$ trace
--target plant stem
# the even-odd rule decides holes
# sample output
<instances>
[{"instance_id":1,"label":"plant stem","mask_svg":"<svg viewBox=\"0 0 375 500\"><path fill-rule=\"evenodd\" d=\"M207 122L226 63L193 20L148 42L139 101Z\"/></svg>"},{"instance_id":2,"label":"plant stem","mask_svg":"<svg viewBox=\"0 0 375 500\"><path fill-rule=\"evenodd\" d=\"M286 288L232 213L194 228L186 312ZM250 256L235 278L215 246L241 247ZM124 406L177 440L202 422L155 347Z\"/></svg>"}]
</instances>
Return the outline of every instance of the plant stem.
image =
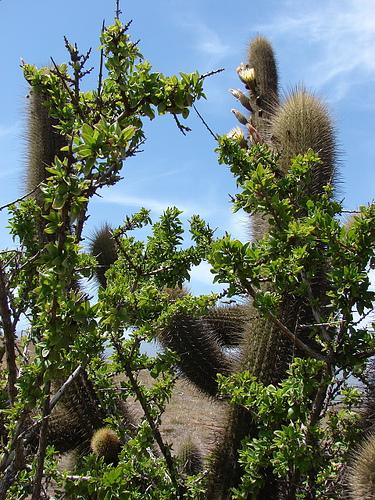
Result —
<instances>
[{"instance_id":1,"label":"plant stem","mask_svg":"<svg viewBox=\"0 0 375 500\"><path fill-rule=\"evenodd\" d=\"M44 390L45 399L44 399L42 415L42 421L40 430L38 450L37 453L37 462L36 473L33 487L32 496L31 500L39 500L41 492L42 485L42 481L44 470L44 464L46 452L47 445L48 421L48 417L50 413L50 394L51 382L49 381L45 383Z\"/></svg>"},{"instance_id":2,"label":"plant stem","mask_svg":"<svg viewBox=\"0 0 375 500\"><path fill-rule=\"evenodd\" d=\"M11 403L12 407L16 399L17 393L16 385L17 379L17 370L15 350L15 327L12 321L12 316L8 300L7 286L5 273L1 261L0 264L0 314L5 340L5 345L6 357L8 372L8 382L7 386L10 403Z\"/></svg>"}]
</instances>

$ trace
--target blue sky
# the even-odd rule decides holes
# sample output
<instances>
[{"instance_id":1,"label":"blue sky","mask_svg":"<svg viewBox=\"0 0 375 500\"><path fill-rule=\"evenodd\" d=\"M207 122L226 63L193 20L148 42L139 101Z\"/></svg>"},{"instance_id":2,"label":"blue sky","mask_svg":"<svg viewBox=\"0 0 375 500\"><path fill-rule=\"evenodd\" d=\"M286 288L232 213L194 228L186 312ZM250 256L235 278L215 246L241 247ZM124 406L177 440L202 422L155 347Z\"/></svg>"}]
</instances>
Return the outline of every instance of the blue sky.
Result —
<instances>
[{"instance_id":1,"label":"blue sky","mask_svg":"<svg viewBox=\"0 0 375 500\"><path fill-rule=\"evenodd\" d=\"M201 73L224 66L224 72L206 81L207 101L198 102L198 108L215 132L224 133L237 124L230 110L236 104L227 89L242 88L235 73L236 65L245 60L248 41L257 34L264 34L272 42L278 61L281 87L285 91L302 82L328 103L337 129L338 142L341 153L341 182L338 196L345 199L345 208L352 209L373 199L375 191L375 161L374 144L375 122L375 5L373 0L268 0L257 4L247 1L230 2L165 0L142 2L122 1L123 21L133 19L131 32L134 39L141 39L140 49L156 70L169 74L197 70ZM193 131L186 137L182 136L171 117L163 117L146 124L147 141L141 154L124 165L124 180L92 203L86 234L91 234L94 228L107 220L114 225L120 224L124 216L146 206L156 218L166 206L175 205L182 209L187 219L194 213L200 213L221 234L227 230L235 237L246 238L249 231L246 217L231 214L228 194L235 191L235 182L226 168L217 164L214 141L193 113L187 122ZM1 84L0 143L0 206L24 194L23 175L25 164L25 118L27 87L19 67L20 56L28 63L47 66L51 55L58 63L66 60L63 36L78 44L82 51L93 47L93 65L98 61L98 36L103 17L109 24L113 18L115 1L84 0L59 2L48 0L0 0L0 35L2 50L0 65ZM193 272L194 291L208 291L210 276L207 267L202 266ZM0 214L0 236L1 248L11 243L6 230L6 212Z\"/></svg>"}]
</instances>

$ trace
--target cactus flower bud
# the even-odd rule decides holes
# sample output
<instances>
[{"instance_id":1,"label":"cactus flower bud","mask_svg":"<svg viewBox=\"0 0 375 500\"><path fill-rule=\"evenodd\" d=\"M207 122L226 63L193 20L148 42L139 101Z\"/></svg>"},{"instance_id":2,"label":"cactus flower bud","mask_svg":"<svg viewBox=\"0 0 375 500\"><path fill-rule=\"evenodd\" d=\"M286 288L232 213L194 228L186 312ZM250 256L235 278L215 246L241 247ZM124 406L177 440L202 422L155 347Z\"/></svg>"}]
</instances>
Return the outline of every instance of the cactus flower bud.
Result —
<instances>
[{"instance_id":1,"label":"cactus flower bud","mask_svg":"<svg viewBox=\"0 0 375 500\"><path fill-rule=\"evenodd\" d=\"M254 86L255 80L255 70L253 67L249 67L249 66L242 63L241 63L236 70L239 77L244 84L250 87Z\"/></svg>"},{"instance_id":2,"label":"cactus flower bud","mask_svg":"<svg viewBox=\"0 0 375 500\"><path fill-rule=\"evenodd\" d=\"M239 100L239 101L245 108L251 112L253 112L253 110L251 106L249 98L243 94L244 93L237 89L231 89L229 90L234 97Z\"/></svg>"},{"instance_id":3,"label":"cactus flower bud","mask_svg":"<svg viewBox=\"0 0 375 500\"><path fill-rule=\"evenodd\" d=\"M242 148L246 148L247 146L247 142L243 132L240 127L236 127L232 129L227 133L227 137L239 143L239 144Z\"/></svg>"},{"instance_id":4,"label":"cactus flower bud","mask_svg":"<svg viewBox=\"0 0 375 500\"><path fill-rule=\"evenodd\" d=\"M235 116L240 123L244 125L247 125L248 121L246 117L241 113L237 110L236 109L232 109L231 111Z\"/></svg>"}]
</instances>

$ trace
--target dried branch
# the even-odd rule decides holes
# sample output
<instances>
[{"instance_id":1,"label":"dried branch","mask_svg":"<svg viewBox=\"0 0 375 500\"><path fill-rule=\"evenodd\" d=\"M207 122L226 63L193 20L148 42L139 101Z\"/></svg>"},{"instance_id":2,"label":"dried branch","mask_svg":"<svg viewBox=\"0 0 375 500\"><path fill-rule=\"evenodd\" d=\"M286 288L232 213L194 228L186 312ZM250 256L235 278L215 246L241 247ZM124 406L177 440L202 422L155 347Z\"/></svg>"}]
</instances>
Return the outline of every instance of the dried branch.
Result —
<instances>
[{"instance_id":1,"label":"dried branch","mask_svg":"<svg viewBox=\"0 0 375 500\"><path fill-rule=\"evenodd\" d=\"M176 123L178 128L184 136L186 136L186 132L190 132L191 130L190 128L182 124L179 120L176 114L174 112L172 115Z\"/></svg>"},{"instance_id":2,"label":"dried branch","mask_svg":"<svg viewBox=\"0 0 375 500\"><path fill-rule=\"evenodd\" d=\"M98 92L98 97L100 100L100 105L102 101L101 98L102 85L103 75L104 55L104 51L103 46L100 51L100 61L99 70L98 83L98 87L97 94ZM102 35L105 29L105 20L103 19L101 33Z\"/></svg>"},{"instance_id":3,"label":"dried branch","mask_svg":"<svg viewBox=\"0 0 375 500\"><path fill-rule=\"evenodd\" d=\"M116 0L116 4L115 19L119 19L121 14L122 14L122 12L120 8L120 0Z\"/></svg>"}]
</instances>

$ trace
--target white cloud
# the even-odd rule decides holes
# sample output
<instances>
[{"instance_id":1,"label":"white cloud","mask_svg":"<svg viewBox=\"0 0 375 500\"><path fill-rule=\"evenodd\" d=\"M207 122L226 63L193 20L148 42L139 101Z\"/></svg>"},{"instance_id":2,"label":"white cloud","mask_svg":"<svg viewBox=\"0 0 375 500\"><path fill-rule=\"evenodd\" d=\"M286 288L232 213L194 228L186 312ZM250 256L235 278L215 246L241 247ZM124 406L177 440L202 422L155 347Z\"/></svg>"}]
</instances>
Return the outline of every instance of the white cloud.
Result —
<instances>
[{"instance_id":1,"label":"white cloud","mask_svg":"<svg viewBox=\"0 0 375 500\"><path fill-rule=\"evenodd\" d=\"M95 201L102 203L114 204L124 206L144 207L158 213L164 212L167 207L175 206L182 211L184 216L190 216L194 214L198 214L204 217L220 212L220 210L213 206L211 207L207 206L204 208L190 204L185 203L178 200L173 200L169 199L166 201L158 200L153 198L147 197L134 196L123 194L119 194L108 192Z\"/></svg>"},{"instance_id":2,"label":"white cloud","mask_svg":"<svg viewBox=\"0 0 375 500\"><path fill-rule=\"evenodd\" d=\"M190 275L190 282L188 283L188 287L193 293L198 294L205 294L213 292L219 293L226 287L220 283L213 284L214 275L210 271L211 267L210 264L204 261L199 264L198 266L194 266L191 270Z\"/></svg>"},{"instance_id":3,"label":"white cloud","mask_svg":"<svg viewBox=\"0 0 375 500\"><path fill-rule=\"evenodd\" d=\"M237 239L243 242L249 241L251 234L251 227L250 216L241 210L234 213L232 212L230 216L230 225L228 229L228 233L230 234L233 239Z\"/></svg>"},{"instance_id":4,"label":"white cloud","mask_svg":"<svg viewBox=\"0 0 375 500\"><path fill-rule=\"evenodd\" d=\"M194 48L200 52L204 56L209 58L209 63L212 64L219 61L228 55L231 49L229 45L225 43L215 31L206 24L195 19L191 21L186 21L182 23L182 27L187 30L194 41Z\"/></svg>"},{"instance_id":5,"label":"white cloud","mask_svg":"<svg viewBox=\"0 0 375 500\"><path fill-rule=\"evenodd\" d=\"M276 37L300 38L316 50L310 70L310 83L315 87L321 88L328 83L337 85L338 92L335 97L335 101L341 99L349 90L351 86L361 81L375 81L375 60L374 56L375 36L375 5L373 0L329 0L324 3L320 1L318 6L310 2L297 2L289 2L290 14L284 14L274 20L271 24L258 26L258 29Z\"/></svg>"}]
</instances>

